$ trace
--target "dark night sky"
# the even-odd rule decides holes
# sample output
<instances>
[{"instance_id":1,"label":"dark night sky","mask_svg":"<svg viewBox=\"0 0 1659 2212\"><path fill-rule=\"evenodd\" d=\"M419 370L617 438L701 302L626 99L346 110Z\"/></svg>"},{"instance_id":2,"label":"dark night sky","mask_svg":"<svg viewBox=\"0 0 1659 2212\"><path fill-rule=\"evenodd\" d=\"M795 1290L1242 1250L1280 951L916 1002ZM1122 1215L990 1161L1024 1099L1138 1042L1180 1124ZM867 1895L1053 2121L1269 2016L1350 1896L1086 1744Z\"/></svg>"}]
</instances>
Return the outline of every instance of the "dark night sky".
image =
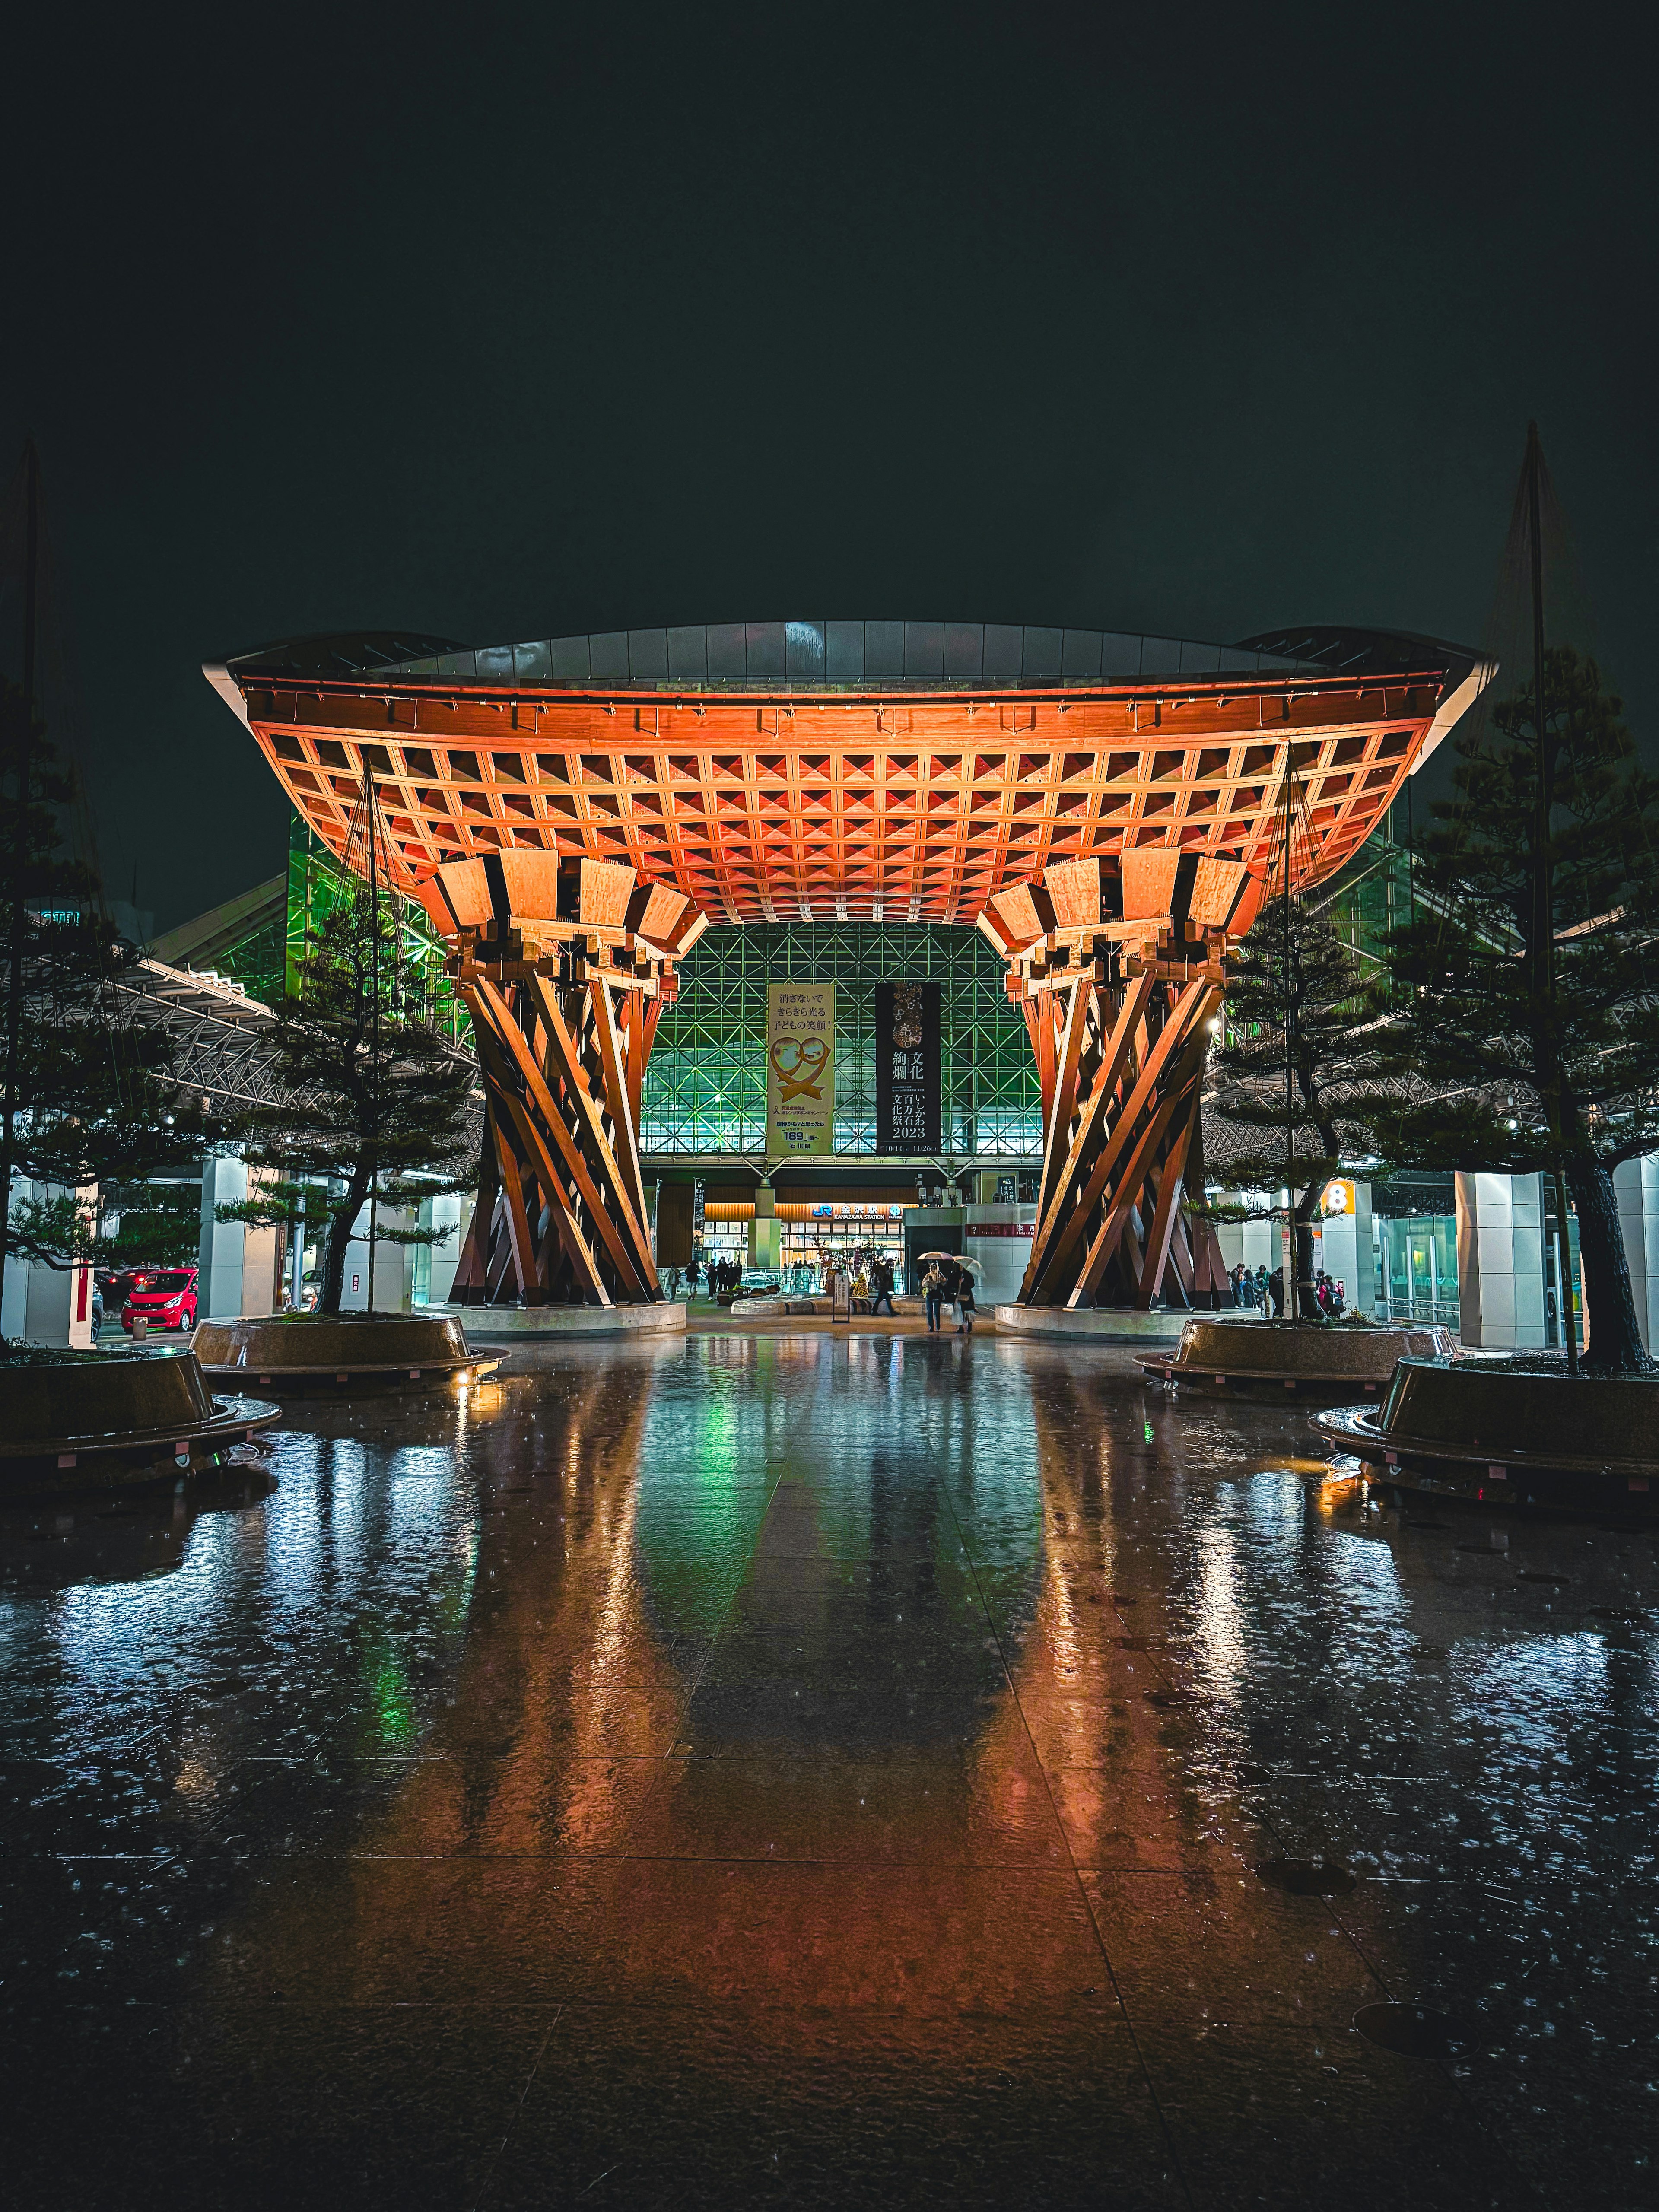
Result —
<instances>
[{"instance_id":1,"label":"dark night sky","mask_svg":"<svg viewBox=\"0 0 1659 2212\"><path fill-rule=\"evenodd\" d=\"M1651 750L1659 715L1650 645L1656 572L1654 33L1609 11L997 9L441 10L413 4L373 21L343 8L52 15L10 47L9 210L0 447L8 470L27 428L41 439L58 578L72 631L106 881L171 925L276 871L287 818L276 783L198 672L203 658L305 631L404 625L482 643L586 629L806 612L1068 622L1225 639L1304 618L1394 625L1474 641L1482 633L1528 415L1537 415L1598 617L1603 660Z\"/></svg>"}]
</instances>

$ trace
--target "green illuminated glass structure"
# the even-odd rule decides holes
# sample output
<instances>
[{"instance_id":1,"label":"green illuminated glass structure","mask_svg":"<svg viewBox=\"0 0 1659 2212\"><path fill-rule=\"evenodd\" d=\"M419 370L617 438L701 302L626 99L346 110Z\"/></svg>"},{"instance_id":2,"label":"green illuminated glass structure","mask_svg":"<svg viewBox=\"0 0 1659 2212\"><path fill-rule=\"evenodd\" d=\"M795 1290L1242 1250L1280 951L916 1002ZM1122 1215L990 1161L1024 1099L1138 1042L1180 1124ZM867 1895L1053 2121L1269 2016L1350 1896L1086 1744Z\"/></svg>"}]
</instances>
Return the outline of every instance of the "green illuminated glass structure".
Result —
<instances>
[{"instance_id":1,"label":"green illuminated glass structure","mask_svg":"<svg viewBox=\"0 0 1659 2212\"><path fill-rule=\"evenodd\" d=\"M155 947L159 957L210 969L242 985L250 996L274 1006L296 990L306 939L340 904L350 878L340 861L298 816L291 817L286 875L171 933ZM467 1016L454 997L447 970L447 949L434 934L424 910L418 903L392 893L400 914L400 941L406 987L458 1041L471 1033Z\"/></svg>"},{"instance_id":2,"label":"green illuminated glass structure","mask_svg":"<svg viewBox=\"0 0 1659 2212\"><path fill-rule=\"evenodd\" d=\"M1382 971L1381 948L1389 932L1406 922L1415 909L1416 892L1411 848L1398 833L1407 830L1404 807L1397 805L1384 818L1382 823L1333 878L1313 895L1309 902L1351 946L1366 985L1380 980Z\"/></svg>"},{"instance_id":3,"label":"green illuminated glass structure","mask_svg":"<svg viewBox=\"0 0 1659 2212\"><path fill-rule=\"evenodd\" d=\"M788 980L834 981L837 984L835 1149L837 1155L872 1156L875 1147L874 987L878 980L934 980L941 985L941 1098L945 1150L952 1157L1037 1155L1042 1144L1038 1081L1024 1023L1006 998L1002 962L977 931L933 926L850 921L820 925L800 923L710 929L681 968L679 999L664 1012L646 1079L641 1136L642 1150L654 1156L763 1152L765 1134L764 1047L767 983Z\"/></svg>"},{"instance_id":4,"label":"green illuminated glass structure","mask_svg":"<svg viewBox=\"0 0 1659 2212\"><path fill-rule=\"evenodd\" d=\"M295 815L290 823L283 990L285 996L295 993L307 939L340 904L356 880L304 821ZM434 934L420 903L391 892L400 915L399 944L406 988L452 1036L459 1040L471 1033L466 1013L455 997L447 969L447 948Z\"/></svg>"}]
</instances>

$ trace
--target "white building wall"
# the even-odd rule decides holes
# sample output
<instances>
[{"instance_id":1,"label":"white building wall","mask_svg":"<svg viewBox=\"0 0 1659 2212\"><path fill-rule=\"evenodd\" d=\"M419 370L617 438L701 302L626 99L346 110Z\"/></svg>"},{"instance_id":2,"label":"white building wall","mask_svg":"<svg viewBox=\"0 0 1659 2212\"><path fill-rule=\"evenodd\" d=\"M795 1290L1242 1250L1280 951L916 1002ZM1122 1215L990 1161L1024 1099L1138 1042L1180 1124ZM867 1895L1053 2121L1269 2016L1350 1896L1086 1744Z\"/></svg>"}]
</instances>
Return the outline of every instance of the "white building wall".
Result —
<instances>
[{"instance_id":1,"label":"white building wall","mask_svg":"<svg viewBox=\"0 0 1659 2212\"><path fill-rule=\"evenodd\" d=\"M9 1339L22 1338L26 1333L29 1271L16 1257L9 1255L4 1278L3 1296L0 1299L0 1333ZM14 1201L24 1194L27 1187L18 1182L13 1184Z\"/></svg>"},{"instance_id":2,"label":"white building wall","mask_svg":"<svg viewBox=\"0 0 1659 2212\"><path fill-rule=\"evenodd\" d=\"M278 1310L276 1272L280 1232L274 1227L245 1227L242 1266L242 1303L239 1311L246 1316L266 1316ZM247 1173L249 1195L258 1195L260 1190L282 1180L276 1170L253 1169Z\"/></svg>"},{"instance_id":3,"label":"white building wall","mask_svg":"<svg viewBox=\"0 0 1659 2212\"><path fill-rule=\"evenodd\" d=\"M244 1224L217 1222L214 1211L218 1205L240 1202L248 1196L248 1170L243 1160L233 1154L208 1154L204 1160L202 1188L202 1226L198 1251L198 1319L235 1318L243 1313L244 1273L247 1233Z\"/></svg>"},{"instance_id":4,"label":"white building wall","mask_svg":"<svg viewBox=\"0 0 1659 2212\"><path fill-rule=\"evenodd\" d=\"M27 1264L14 1255L7 1261L3 1308L0 1311L0 1334L44 1346L88 1348L93 1341L91 1313L92 1270L87 1267L59 1268ZM44 1201L60 1194L59 1188L17 1179L13 1183L13 1204L33 1199ZM97 1186L87 1186L78 1194L89 1214L96 1212Z\"/></svg>"},{"instance_id":5,"label":"white building wall","mask_svg":"<svg viewBox=\"0 0 1659 2212\"><path fill-rule=\"evenodd\" d=\"M1638 1323L1644 1345L1651 1352L1654 1346L1654 1324L1659 1322L1659 1155L1621 1164L1613 1177Z\"/></svg>"},{"instance_id":6,"label":"white building wall","mask_svg":"<svg viewBox=\"0 0 1659 2212\"><path fill-rule=\"evenodd\" d=\"M977 1302L982 1309L1017 1300L1030 1257L1037 1211L1036 1205L975 1203L966 1206L963 1241L964 1255L980 1262L983 1271L975 1279Z\"/></svg>"},{"instance_id":7,"label":"white building wall","mask_svg":"<svg viewBox=\"0 0 1659 2212\"><path fill-rule=\"evenodd\" d=\"M429 1226L451 1231L444 1242L432 1246L425 1256L428 1271L426 1305L447 1304L477 1199L470 1193L443 1194L424 1201L416 1209L380 1208L381 1228L406 1229ZM417 1268L422 1256L417 1248L382 1242L378 1245L374 1265L374 1310L383 1313L410 1311L414 1306ZM368 1208L365 1206L356 1220L346 1257L342 1310L366 1311L368 1303Z\"/></svg>"},{"instance_id":8,"label":"white building wall","mask_svg":"<svg viewBox=\"0 0 1659 2212\"><path fill-rule=\"evenodd\" d=\"M92 1304L94 1286L94 1270L90 1266L75 1267L70 1273L67 1336L68 1346L76 1348L90 1349L94 1340Z\"/></svg>"},{"instance_id":9,"label":"white building wall","mask_svg":"<svg viewBox=\"0 0 1659 2212\"><path fill-rule=\"evenodd\" d=\"M431 1247L428 1301L435 1306L447 1302L476 1201L474 1194L453 1194L434 1199L422 1207L422 1217L430 1212L430 1225L440 1230L447 1228L451 1231L445 1242Z\"/></svg>"},{"instance_id":10,"label":"white building wall","mask_svg":"<svg viewBox=\"0 0 1659 2212\"><path fill-rule=\"evenodd\" d=\"M1545 1285L1541 1181L1537 1175L1514 1176L1459 1172L1455 1176L1460 1334L1465 1346L1528 1351L1546 1345Z\"/></svg>"},{"instance_id":11,"label":"white building wall","mask_svg":"<svg viewBox=\"0 0 1659 2212\"><path fill-rule=\"evenodd\" d=\"M72 1310L73 1271L33 1265L22 1271L27 1285L27 1305L22 1333L27 1340L42 1345L69 1346Z\"/></svg>"},{"instance_id":12,"label":"white building wall","mask_svg":"<svg viewBox=\"0 0 1659 2212\"><path fill-rule=\"evenodd\" d=\"M377 1240L374 1262L374 1311L383 1314L410 1311L414 1248ZM366 1205L359 1213L346 1254L341 1311L367 1311L369 1308L369 1207ZM411 1229L417 1225L416 1210L380 1206L377 1224L382 1231Z\"/></svg>"},{"instance_id":13,"label":"white building wall","mask_svg":"<svg viewBox=\"0 0 1659 2212\"><path fill-rule=\"evenodd\" d=\"M275 1171L248 1168L240 1156L209 1154L203 1166L198 1295L198 1319L223 1319L269 1314L276 1309L277 1231L235 1222L222 1223L214 1217L216 1206L257 1196L262 1185L277 1180Z\"/></svg>"},{"instance_id":14,"label":"white building wall","mask_svg":"<svg viewBox=\"0 0 1659 2212\"><path fill-rule=\"evenodd\" d=\"M1343 1285L1346 1310L1352 1313L1370 1314L1374 1310L1376 1268L1370 1185L1358 1181L1354 1185L1355 1206L1352 1213L1327 1216L1316 1233L1315 1265Z\"/></svg>"}]
</instances>

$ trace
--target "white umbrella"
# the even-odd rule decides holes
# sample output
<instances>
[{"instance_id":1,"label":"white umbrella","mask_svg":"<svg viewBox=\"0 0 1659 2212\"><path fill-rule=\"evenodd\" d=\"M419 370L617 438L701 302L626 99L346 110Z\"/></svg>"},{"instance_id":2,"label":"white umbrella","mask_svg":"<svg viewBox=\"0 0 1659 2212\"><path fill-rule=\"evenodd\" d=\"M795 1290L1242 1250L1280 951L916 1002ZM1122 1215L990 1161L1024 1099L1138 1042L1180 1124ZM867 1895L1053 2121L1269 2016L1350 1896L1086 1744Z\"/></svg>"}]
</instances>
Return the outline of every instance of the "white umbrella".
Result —
<instances>
[{"instance_id":1,"label":"white umbrella","mask_svg":"<svg viewBox=\"0 0 1659 2212\"><path fill-rule=\"evenodd\" d=\"M948 1261L976 1274L983 1274L983 1265L980 1261L960 1253L931 1251L917 1255L918 1265L924 1265L932 1260Z\"/></svg>"}]
</instances>

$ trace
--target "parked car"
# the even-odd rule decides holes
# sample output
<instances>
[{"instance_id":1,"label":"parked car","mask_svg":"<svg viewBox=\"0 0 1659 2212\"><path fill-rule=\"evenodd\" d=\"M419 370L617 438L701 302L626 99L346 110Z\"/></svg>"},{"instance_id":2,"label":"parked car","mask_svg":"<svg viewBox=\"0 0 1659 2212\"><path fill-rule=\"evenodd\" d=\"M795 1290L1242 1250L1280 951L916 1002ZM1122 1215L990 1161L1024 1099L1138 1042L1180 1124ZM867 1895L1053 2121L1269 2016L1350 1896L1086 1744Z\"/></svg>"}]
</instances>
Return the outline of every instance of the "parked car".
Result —
<instances>
[{"instance_id":1,"label":"parked car","mask_svg":"<svg viewBox=\"0 0 1659 2212\"><path fill-rule=\"evenodd\" d=\"M102 1292L106 1312L119 1312L132 1292L147 1287L150 1279L159 1270L155 1267L135 1267L112 1271L99 1271L94 1279Z\"/></svg>"},{"instance_id":2,"label":"parked car","mask_svg":"<svg viewBox=\"0 0 1659 2212\"><path fill-rule=\"evenodd\" d=\"M147 1276L143 1287L132 1290L121 1309L124 1332L132 1334L136 1318L142 1316L151 1328L186 1330L195 1326L198 1299L198 1268L192 1267L161 1270Z\"/></svg>"}]
</instances>

